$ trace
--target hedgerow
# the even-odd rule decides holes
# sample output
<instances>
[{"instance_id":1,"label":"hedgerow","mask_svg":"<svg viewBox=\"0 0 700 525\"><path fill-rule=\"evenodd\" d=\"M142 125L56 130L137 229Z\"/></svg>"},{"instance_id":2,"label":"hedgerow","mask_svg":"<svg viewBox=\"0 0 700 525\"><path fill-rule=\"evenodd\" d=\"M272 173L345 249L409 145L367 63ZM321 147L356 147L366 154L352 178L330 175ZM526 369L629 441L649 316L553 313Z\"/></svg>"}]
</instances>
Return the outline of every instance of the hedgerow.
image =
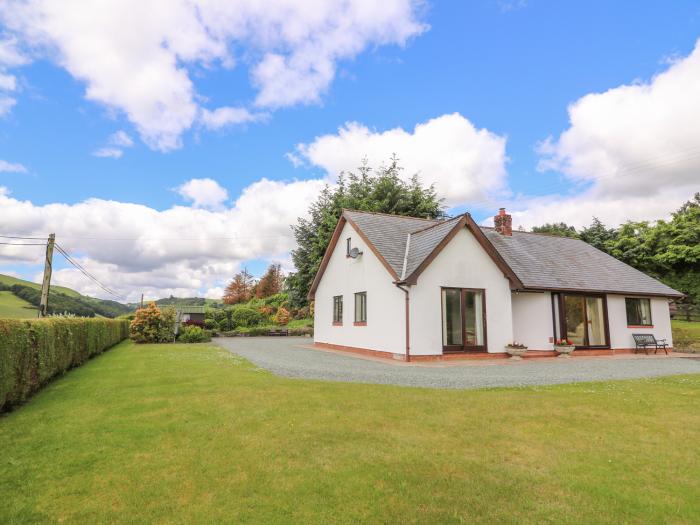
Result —
<instances>
[{"instance_id":1,"label":"hedgerow","mask_svg":"<svg viewBox=\"0 0 700 525\"><path fill-rule=\"evenodd\" d=\"M123 320L72 318L47 318L32 320L0 320L0 413L24 401L58 375L62 374L72 367L80 366L91 357L100 353L128 337L129 322Z\"/></svg>"}]
</instances>

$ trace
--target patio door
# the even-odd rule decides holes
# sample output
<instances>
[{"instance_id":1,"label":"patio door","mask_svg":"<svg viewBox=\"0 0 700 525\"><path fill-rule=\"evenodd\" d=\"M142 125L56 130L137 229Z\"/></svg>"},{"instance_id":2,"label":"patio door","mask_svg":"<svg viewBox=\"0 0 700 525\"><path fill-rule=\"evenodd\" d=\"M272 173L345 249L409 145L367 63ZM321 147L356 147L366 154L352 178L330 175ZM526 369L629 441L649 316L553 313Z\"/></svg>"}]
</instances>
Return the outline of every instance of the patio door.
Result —
<instances>
[{"instance_id":1,"label":"patio door","mask_svg":"<svg viewBox=\"0 0 700 525\"><path fill-rule=\"evenodd\" d=\"M559 294L558 305L558 310L554 316L560 320L560 326L556 338L566 338L572 341L576 347L585 348L597 348L609 346L607 318L607 310L604 296L577 294Z\"/></svg>"},{"instance_id":2,"label":"patio door","mask_svg":"<svg viewBox=\"0 0 700 525\"><path fill-rule=\"evenodd\" d=\"M443 351L448 352L486 351L485 292L481 289L442 288L442 317Z\"/></svg>"}]
</instances>

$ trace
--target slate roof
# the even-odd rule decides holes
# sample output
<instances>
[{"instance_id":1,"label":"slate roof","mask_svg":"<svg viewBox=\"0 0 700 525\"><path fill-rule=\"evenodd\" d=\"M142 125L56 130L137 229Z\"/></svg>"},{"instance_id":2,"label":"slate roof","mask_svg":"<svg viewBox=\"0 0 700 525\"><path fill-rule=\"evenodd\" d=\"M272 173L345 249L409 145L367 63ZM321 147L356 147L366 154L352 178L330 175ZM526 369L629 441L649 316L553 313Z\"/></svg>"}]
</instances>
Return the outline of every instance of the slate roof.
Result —
<instances>
[{"instance_id":1,"label":"slate roof","mask_svg":"<svg viewBox=\"0 0 700 525\"><path fill-rule=\"evenodd\" d=\"M488 227L480 227L481 231L522 283L524 289L537 289L644 294L674 297L682 294L626 264L580 240L542 234L514 231L512 236L505 236ZM344 215L356 225L399 277L408 277L425 261L457 224L462 216L444 220L433 220L346 210ZM404 270L404 257L407 265ZM407 240L409 249L406 254Z\"/></svg>"}]
</instances>

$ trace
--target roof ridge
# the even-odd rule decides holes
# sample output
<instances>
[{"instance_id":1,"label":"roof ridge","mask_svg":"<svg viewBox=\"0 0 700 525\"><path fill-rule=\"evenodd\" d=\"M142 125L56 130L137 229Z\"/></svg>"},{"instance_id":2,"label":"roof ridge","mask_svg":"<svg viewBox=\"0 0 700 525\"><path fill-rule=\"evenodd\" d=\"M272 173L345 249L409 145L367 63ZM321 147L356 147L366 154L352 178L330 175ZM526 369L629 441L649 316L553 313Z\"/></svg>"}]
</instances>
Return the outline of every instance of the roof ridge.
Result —
<instances>
[{"instance_id":1,"label":"roof ridge","mask_svg":"<svg viewBox=\"0 0 700 525\"><path fill-rule=\"evenodd\" d=\"M357 210L348 208L344 208L343 212L347 211L349 212L367 214L376 215L406 219L409 219L434 222L435 221L440 221L440 219L434 219L419 217L415 217L411 216L388 213L369 211Z\"/></svg>"},{"instance_id":2,"label":"roof ridge","mask_svg":"<svg viewBox=\"0 0 700 525\"><path fill-rule=\"evenodd\" d=\"M571 237L555 234L543 232L537 232L517 230L513 230L512 233L535 235L545 237L566 239L584 242L586 242L579 238ZM495 230L496 228L492 226L479 225L480 228L483 229Z\"/></svg>"},{"instance_id":3,"label":"roof ridge","mask_svg":"<svg viewBox=\"0 0 700 525\"><path fill-rule=\"evenodd\" d=\"M422 229L412 232L413 235L424 232L430 229L450 222L451 221L457 220L461 219L464 214L460 214L460 215L446 219L441 220L437 219L435 220L439 221L426 227Z\"/></svg>"}]
</instances>

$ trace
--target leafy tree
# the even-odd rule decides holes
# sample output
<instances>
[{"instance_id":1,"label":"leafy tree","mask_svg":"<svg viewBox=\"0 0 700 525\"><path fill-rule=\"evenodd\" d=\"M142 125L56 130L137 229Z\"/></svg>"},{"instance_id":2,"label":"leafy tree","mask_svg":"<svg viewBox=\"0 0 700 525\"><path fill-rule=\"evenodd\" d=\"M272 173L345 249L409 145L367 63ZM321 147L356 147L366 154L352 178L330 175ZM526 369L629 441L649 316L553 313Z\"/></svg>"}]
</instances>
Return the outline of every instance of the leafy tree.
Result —
<instances>
[{"instance_id":1,"label":"leafy tree","mask_svg":"<svg viewBox=\"0 0 700 525\"><path fill-rule=\"evenodd\" d=\"M299 218L296 225L291 226L298 246L292 252L292 258L297 271L287 277L287 286L292 307L302 307L308 303L307 297L310 287L343 209L378 212L427 218L444 217L442 202L437 196L433 186L424 187L416 174L406 183L400 176L402 169L396 156L392 156L388 165L382 165L374 173L365 159L355 172L342 173L334 187L326 186L316 201L309 206L309 219Z\"/></svg>"},{"instance_id":2,"label":"leafy tree","mask_svg":"<svg viewBox=\"0 0 700 525\"><path fill-rule=\"evenodd\" d=\"M227 286L224 293L223 300L224 304L236 304L246 302L251 298L253 289L253 280L251 275L250 275L245 268L244 270L235 275L232 281Z\"/></svg>"},{"instance_id":3,"label":"leafy tree","mask_svg":"<svg viewBox=\"0 0 700 525\"><path fill-rule=\"evenodd\" d=\"M579 238L598 249L605 252L609 252L609 245L615 241L618 232L613 228L608 228L595 216L590 226L583 228L579 235Z\"/></svg>"},{"instance_id":4,"label":"leafy tree","mask_svg":"<svg viewBox=\"0 0 700 525\"><path fill-rule=\"evenodd\" d=\"M280 293L282 290L284 278L280 264L272 263L255 287L255 296L258 298L265 298Z\"/></svg>"},{"instance_id":5,"label":"leafy tree","mask_svg":"<svg viewBox=\"0 0 700 525\"><path fill-rule=\"evenodd\" d=\"M579 236L574 227L570 226L563 222L557 223L547 223L541 226L537 226L532 228L532 232L537 233L541 233L566 237L574 238L578 238Z\"/></svg>"},{"instance_id":6,"label":"leafy tree","mask_svg":"<svg viewBox=\"0 0 700 525\"><path fill-rule=\"evenodd\" d=\"M284 326L288 324L291 318L290 312L284 307L280 307L275 315L273 321L274 319L275 324Z\"/></svg>"}]
</instances>

